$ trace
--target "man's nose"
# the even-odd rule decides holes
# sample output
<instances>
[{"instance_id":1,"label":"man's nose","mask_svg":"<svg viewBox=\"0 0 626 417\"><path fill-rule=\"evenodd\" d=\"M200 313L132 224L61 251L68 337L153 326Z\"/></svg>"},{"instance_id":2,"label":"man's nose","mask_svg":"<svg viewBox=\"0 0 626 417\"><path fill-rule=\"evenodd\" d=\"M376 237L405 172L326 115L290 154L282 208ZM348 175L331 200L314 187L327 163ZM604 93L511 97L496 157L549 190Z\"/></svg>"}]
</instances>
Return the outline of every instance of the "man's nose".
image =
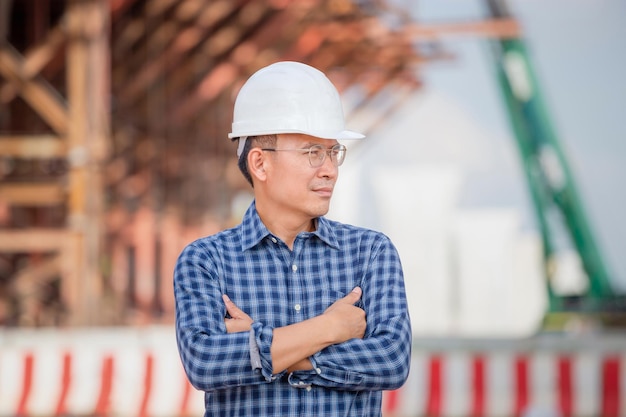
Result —
<instances>
[{"instance_id":1,"label":"man's nose","mask_svg":"<svg viewBox=\"0 0 626 417\"><path fill-rule=\"evenodd\" d=\"M319 172L320 172L322 176L328 176L333 177L337 175L338 169L338 168L332 160L332 159L329 154L330 153L327 153L323 163L320 167Z\"/></svg>"}]
</instances>

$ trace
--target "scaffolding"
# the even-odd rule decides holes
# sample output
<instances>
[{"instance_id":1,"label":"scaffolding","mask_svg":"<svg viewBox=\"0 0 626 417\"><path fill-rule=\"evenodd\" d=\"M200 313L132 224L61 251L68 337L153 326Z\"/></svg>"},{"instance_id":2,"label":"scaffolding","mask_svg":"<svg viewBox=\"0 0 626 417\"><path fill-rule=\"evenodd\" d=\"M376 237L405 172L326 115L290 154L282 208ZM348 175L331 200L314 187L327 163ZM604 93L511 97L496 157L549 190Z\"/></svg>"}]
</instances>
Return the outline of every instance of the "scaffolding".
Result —
<instances>
[{"instance_id":1,"label":"scaffolding","mask_svg":"<svg viewBox=\"0 0 626 417\"><path fill-rule=\"evenodd\" d=\"M306 62L326 72L341 92L351 91L351 112L356 113L382 92L391 93L399 106L403 98L420 87L419 67L428 62L453 58L436 43L441 36L466 35L492 37L514 36L519 30L513 18L419 26L384 1L286 1L223 0L207 2L192 0L3 0L0 4L0 286L0 324L20 326L130 324L172 320L174 307L169 278L176 256L185 243L203 234L213 233L233 223L232 201L249 187L237 171L233 145L225 139L230 125L234 93L254 70L280 59ZM416 41L434 45L426 50L415 48Z\"/></svg>"}]
</instances>

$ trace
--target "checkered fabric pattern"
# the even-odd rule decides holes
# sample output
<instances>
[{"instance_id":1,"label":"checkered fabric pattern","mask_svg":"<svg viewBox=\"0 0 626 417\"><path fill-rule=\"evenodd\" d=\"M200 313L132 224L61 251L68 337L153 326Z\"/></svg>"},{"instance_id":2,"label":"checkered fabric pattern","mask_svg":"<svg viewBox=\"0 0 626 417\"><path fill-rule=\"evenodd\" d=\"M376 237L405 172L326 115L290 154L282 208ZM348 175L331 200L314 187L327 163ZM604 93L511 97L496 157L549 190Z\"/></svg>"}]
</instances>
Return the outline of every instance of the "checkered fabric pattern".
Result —
<instances>
[{"instance_id":1,"label":"checkered fabric pattern","mask_svg":"<svg viewBox=\"0 0 626 417\"><path fill-rule=\"evenodd\" d=\"M189 379L197 389L205 391L206 416L282 416L381 416L382 391L399 388L408 376L411 353L411 331L401 264L397 251L389 239L383 233L335 222L323 217L318 218L316 231L299 233L291 250L262 224L253 201L239 226L192 242L182 252L175 267L174 282L176 305L176 332L180 355ZM322 314L331 304L351 291L356 286L360 286L364 292L357 305L366 311L367 325L365 337L330 346L310 357L314 370L272 374L270 348L274 329ZM224 321L226 313L221 294L227 294L235 304L254 319L252 331L227 334Z\"/></svg>"}]
</instances>

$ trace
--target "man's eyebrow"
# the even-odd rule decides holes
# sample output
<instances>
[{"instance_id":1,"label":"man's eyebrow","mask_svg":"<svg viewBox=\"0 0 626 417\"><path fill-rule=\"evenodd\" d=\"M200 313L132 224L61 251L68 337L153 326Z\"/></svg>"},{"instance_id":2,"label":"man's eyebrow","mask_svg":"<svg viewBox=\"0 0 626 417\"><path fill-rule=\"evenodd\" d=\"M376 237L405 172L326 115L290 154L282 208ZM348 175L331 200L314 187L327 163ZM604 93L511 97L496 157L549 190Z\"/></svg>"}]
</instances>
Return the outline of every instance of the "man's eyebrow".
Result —
<instances>
[{"instance_id":1,"label":"man's eyebrow","mask_svg":"<svg viewBox=\"0 0 626 417\"><path fill-rule=\"evenodd\" d=\"M317 143L309 142L305 143L304 143L297 148L297 149L301 149L305 150L310 148L311 147L315 145L317 145Z\"/></svg>"},{"instance_id":2,"label":"man's eyebrow","mask_svg":"<svg viewBox=\"0 0 626 417\"><path fill-rule=\"evenodd\" d=\"M312 146L318 145L321 146L326 149L330 149L334 146L340 143L336 142L338 143L328 144L328 145L320 143L314 142L309 142L304 144L303 143L303 148L309 148Z\"/></svg>"}]
</instances>

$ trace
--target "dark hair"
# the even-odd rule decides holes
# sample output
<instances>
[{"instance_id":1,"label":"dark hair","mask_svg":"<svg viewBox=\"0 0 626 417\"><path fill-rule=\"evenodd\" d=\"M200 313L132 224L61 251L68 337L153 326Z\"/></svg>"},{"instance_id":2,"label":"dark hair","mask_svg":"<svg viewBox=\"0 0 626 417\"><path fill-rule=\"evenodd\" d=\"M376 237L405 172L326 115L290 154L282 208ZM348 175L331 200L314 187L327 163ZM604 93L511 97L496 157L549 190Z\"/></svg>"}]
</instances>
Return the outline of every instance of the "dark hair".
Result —
<instances>
[{"instance_id":1,"label":"dark hair","mask_svg":"<svg viewBox=\"0 0 626 417\"><path fill-rule=\"evenodd\" d=\"M238 160L238 166L243 175L250 185L254 187L252 179L248 169L248 165L247 160L249 152L252 148L257 147L261 147L266 148L271 147L275 147L277 142L277 135L272 134L270 135L252 136L248 137L245 144L241 154Z\"/></svg>"}]
</instances>

